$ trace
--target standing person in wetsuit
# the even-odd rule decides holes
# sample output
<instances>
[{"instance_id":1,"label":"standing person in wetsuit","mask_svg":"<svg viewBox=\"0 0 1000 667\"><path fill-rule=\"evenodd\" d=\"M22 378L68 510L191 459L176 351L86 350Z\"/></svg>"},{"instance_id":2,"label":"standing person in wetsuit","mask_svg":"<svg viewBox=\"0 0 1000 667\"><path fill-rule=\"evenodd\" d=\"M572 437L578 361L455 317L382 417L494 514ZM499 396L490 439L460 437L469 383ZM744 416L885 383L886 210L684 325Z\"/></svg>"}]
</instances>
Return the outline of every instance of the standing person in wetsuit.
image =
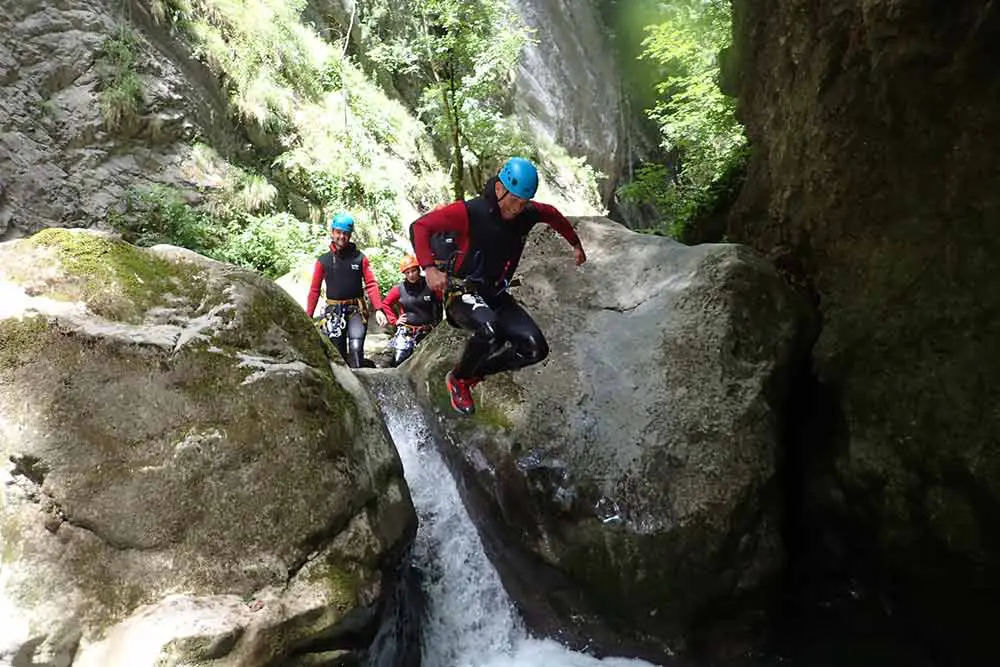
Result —
<instances>
[{"instance_id":1,"label":"standing person in wetsuit","mask_svg":"<svg viewBox=\"0 0 1000 667\"><path fill-rule=\"evenodd\" d=\"M306 311L312 318L319 299L321 288L325 282L326 308L324 312L322 329L334 344L350 368L360 368L364 363L364 343L367 331L368 310L364 295L365 290L376 313L376 320L380 326L385 326L387 318L381 310L382 304L380 290L367 258L350 240L354 229L354 219L346 213L339 213L332 218L330 225L331 249L316 260Z\"/></svg>"},{"instance_id":2,"label":"standing person in wetsuit","mask_svg":"<svg viewBox=\"0 0 1000 667\"><path fill-rule=\"evenodd\" d=\"M506 289L516 269L530 231L538 223L545 223L560 233L573 248L577 265L584 264L586 257L581 241L567 219L553 206L531 201L539 185L537 170L528 159L513 157L504 164L497 176L488 181L482 194L471 200L456 202L426 214L412 224L410 232L416 256L431 289L446 293L445 308L450 322L473 332L458 363L445 378L453 409L468 415L476 410L471 389L489 375L541 362L548 355L548 345L540 329L525 309L510 296Z\"/></svg>"},{"instance_id":3,"label":"standing person in wetsuit","mask_svg":"<svg viewBox=\"0 0 1000 667\"><path fill-rule=\"evenodd\" d=\"M442 318L443 304L440 296L429 287L414 256L408 255L400 261L400 269L405 279L389 290L382 303L384 312L388 318L389 323L397 327L390 344L394 351L392 366L396 367L412 355L416 346ZM397 305L400 311L398 317L393 307Z\"/></svg>"}]
</instances>

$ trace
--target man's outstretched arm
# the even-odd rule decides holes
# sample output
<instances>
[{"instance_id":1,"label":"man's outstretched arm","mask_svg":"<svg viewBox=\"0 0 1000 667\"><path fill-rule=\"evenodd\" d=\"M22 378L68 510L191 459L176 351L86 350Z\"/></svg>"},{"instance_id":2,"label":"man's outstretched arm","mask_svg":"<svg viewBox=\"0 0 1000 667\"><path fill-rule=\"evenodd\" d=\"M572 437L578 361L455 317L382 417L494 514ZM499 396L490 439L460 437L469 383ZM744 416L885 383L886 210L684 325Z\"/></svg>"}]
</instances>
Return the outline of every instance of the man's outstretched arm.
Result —
<instances>
[{"instance_id":1,"label":"man's outstretched arm","mask_svg":"<svg viewBox=\"0 0 1000 667\"><path fill-rule=\"evenodd\" d=\"M540 215L540 221L546 223L561 235L574 249L576 266L582 265L586 260L586 254L583 248L581 240L566 217L553 206L546 204L535 202L534 204Z\"/></svg>"}]
</instances>

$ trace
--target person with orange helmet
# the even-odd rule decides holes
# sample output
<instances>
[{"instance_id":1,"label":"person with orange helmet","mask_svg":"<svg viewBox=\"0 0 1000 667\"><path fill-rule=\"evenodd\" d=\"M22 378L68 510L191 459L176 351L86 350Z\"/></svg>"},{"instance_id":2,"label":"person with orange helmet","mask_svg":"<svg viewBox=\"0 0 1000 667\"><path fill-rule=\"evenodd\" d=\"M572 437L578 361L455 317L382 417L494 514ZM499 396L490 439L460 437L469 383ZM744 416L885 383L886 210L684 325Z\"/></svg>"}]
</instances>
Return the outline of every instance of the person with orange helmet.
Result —
<instances>
[{"instance_id":1,"label":"person with orange helmet","mask_svg":"<svg viewBox=\"0 0 1000 667\"><path fill-rule=\"evenodd\" d=\"M389 345L394 351L392 367L398 366L412 355L416 346L442 318L443 304L440 295L430 289L421 273L419 264L415 256L407 255L400 261L400 271L405 277L400 283L392 287L382 301L382 311L388 319L389 323L396 326L396 331ZM399 314L394 310L394 306L398 306Z\"/></svg>"}]
</instances>

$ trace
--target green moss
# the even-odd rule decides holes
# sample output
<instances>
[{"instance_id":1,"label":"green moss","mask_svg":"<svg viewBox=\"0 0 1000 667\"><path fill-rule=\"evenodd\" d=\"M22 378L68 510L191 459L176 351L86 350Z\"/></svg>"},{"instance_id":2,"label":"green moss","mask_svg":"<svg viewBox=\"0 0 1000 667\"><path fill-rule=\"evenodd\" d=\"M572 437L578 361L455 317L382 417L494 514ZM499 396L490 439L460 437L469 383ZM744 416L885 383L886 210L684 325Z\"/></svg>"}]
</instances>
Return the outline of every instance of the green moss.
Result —
<instances>
[{"instance_id":1,"label":"green moss","mask_svg":"<svg viewBox=\"0 0 1000 667\"><path fill-rule=\"evenodd\" d=\"M515 426L510 414L519 406L523 390L508 378L501 376L492 376L484 383L472 391L476 402L476 410L470 419L462 417L454 423L455 428L463 432L485 430L508 432ZM431 380L430 391L432 403L447 416L453 414L447 389L443 379L446 371L442 370L441 375L431 374L431 378L441 377L441 381Z\"/></svg>"},{"instance_id":2,"label":"green moss","mask_svg":"<svg viewBox=\"0 0 1000 667\"><path fill-rule=\"evenodd\" d=\"M115 578L102 566L98 577L93 581L103 583L92 586L89 592L91 605L88 614L92 620L89 625L98 629L102 634L127 618L140 606L152 602L147 592L138 584Z\"/></svg>"},{"instance_id":3,"label":"green moss","mask_svg":"<svg viewBox=\"0 0 1000 667\"><path fill-rule=\"evenodd\" d=\"M475 421L488 428L504 431L509 431L513 425L508 413L502 408L495 405L484 402L480 402L474 415Z\"/></svg>"},{"instance_id":4,"label":"green moss","mask_svg":"<svg viewBox=\"0 0 1000 667\"><path fill-rule=\"evenodd\" d=\"M170 665L206 662L222 658L230 653L243 633L243 628L238 627L215 635L203 635L178 638L167 643L161 650L161 657L156 664L165 666Z\"/></svg>"},{"instance_id":5,"label":"green moss","mask_svg":"<svg viewBox=\"0 0 1000 667\"><path fill-rule=\"evenodd\" d=\"M0 320L0 371L11 370L28 362L40 351L45 348L48 340L48 324L44 317L36 316L22 319L11 318Z\"/></svg>"},{"instance_id":6,"label":"green moss","mask_svg":"<svg viewBox=\"0 0 1000 667\"><path fill-rule=\"evenodd\" d=\"M511 406L502 402L498 402L489 398L485 391L480 391L477 396L475 391L473 396L476 400L476 410L472 417L472 421L480 430L506 432L510 431L514 425L510 415Z\"/></svg>"},{"instance_id":7,"label":"green moss","mask_svg":"<svg viewBox=\"0 0 1000 667\"><path fill-rule=\"evenodd\" d=\"M514 381L510 374L503 373L491 377L485 382L479 386L479 396L477 396L477 410L474 416L476 422L481 426L506 432L512 430L515 424L512 415L524 401L524 391L521 386Z\"/></svg>"},{"instance_id":8,"label":"green moss","mask_svg":"<svg viewBox=\"0 0 1000 667\"><path fill-rule=\"evenodd\" d=\"M20 547L22 540L21 529L15 517L6 515L0 523L0 554L0 564L5 565L12 563L18 558L20 551ZM0 493L0 499L5 497Z\"/></svg>"},{"instance_id":9,"label":"green moss","mask_svg":"<svg viewBox=\"0 0 1000 667\"><path fill-rule=\"evenodd\" d=\"M314 564L306 574L306 580L311 584L323 587L328 592L331 605L340 611L346 611L357 606L358 602L360 583L358 576L330 562Z\"/></svg>"},{"instance_id":10,"label":"green moss","mask_svg":"<svg viewBox=\"0 0 1000 667\"><path fill-rule=\"evenodd\" d=\"M183 391L197 401L212 400L217 396L230 393L252 374L253 369L241 367L235 349L224 349L218 347L213 351L207 343L197 347L190 347L173 360L174 368L183 380L179 387Z\"/></svg>"},{"instance_id":11,"label":"green moss","mask_svg":"<svg viewBox=\"0 0 1000 667\"><path fill-rule=\"evenodd\" d=\"M248 283L247 287L252 295L249 303L236 314L240 325L232 330L238 333L239 340L229 341L237 346L263 350L266 336L274 329L286 333L292 348L301 355L301 361L315 368L324 368L328 363L329 356L311 320L285 292L265 279L243 273L240 278Z\"/></svg>"},{"instance_id":12,"label":"green moss","mask_svg":"<svg viewBox=\"0 0 1000 667\"><path fill-rule=\"evenodd\" d=\"M82 231L51 228L40 231L28 241L35 246L54 249L65 274L64 279L49 296L56 298L85 301L93 312L113 320L137 323L148 309L163 302L165 293L184 294L194 300L204 296L204 286L197 278L197 269L176 265L152 253L108 236Z\"/></svg>"},{"instance_id":13,"label":"green moss","mask_svg":"<svg viewBox=\"0 0 1000 667\"><path fill-rule=\"evenodd\" d=\"M444 375L431 371L427 376L431 379L428 383L430 401L435 408L446 413L451 410L449 394L443 379ZM442 380L436 380L439 376Z\"/></svg>"}]
</instances>

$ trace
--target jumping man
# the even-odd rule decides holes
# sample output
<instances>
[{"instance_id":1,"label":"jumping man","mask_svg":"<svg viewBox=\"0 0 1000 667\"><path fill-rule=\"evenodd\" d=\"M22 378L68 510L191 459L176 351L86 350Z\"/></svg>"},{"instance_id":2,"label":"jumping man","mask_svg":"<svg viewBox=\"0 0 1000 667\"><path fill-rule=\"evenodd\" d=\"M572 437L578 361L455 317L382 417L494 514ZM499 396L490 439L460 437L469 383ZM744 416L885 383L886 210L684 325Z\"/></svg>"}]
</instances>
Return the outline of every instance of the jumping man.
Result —
<instances>
[{"instance_id":1,"label":"jumping man","mask_svg":"<svg viewBox=\"0 0 1000 667\"><path fill-rule=\"evenodd\" d=\"M446 313L450 322L473 332L458 362L445 378L453 409L465 415L475 411L471 389L489 375L541 362L548 355L548 345L540 329L528 313L506 290L515 272L530 231L538 222L549 224L573 247L576 265L584 264L586 257L581 241L567 219L553 206L532 201L538 187L538 172L528 159L513 157L504 164L497 176L488 181L482 194L471 200L456 202L432 211L415 221L411 227L411 239L419 265L425 270L427 284L435 291L445 294Z\"/></svg>"}]
</instances>

